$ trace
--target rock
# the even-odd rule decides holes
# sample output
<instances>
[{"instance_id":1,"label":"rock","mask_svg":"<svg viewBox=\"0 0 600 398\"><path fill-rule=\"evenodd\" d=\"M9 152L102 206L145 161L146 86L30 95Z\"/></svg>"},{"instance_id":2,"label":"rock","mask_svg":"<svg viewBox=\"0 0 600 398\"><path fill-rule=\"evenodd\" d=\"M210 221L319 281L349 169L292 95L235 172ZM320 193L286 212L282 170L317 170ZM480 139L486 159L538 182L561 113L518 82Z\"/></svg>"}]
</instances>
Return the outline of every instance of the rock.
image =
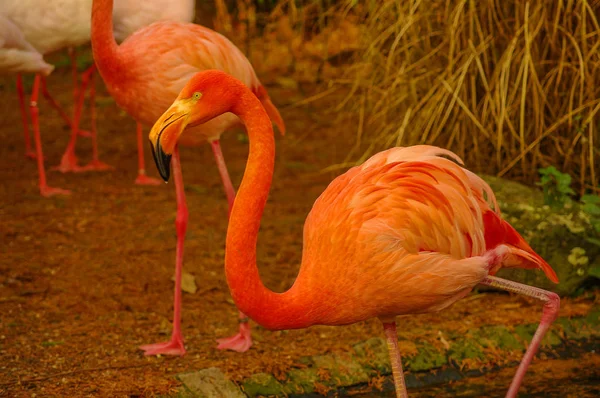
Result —
<instances>
[{"instance_id":1,"label":"rock","mask_svg":"<svg viewBox=\"0 0 600 398\"><path fill-rule=\"evenodd\" d=\"M199 398L244 398L246 397L235 384L231 381L217 368L208 368L199 371L177 375L177 377L184 385L189 392L191 396Z\"/></svg>"},{"instance_id":2,"label":"rock","mask_svg":"<svg viewBox=\"0 0 600 398\"><path fill-rule=\"evenodd\" d=\"M573 294L590 275L591 269L600 265L600 246L595 245L587 240L594 232L586 214L582 212L578 204L572 204L558 211L552 210L544 204L543 193L539 190L514 182L491 176L482 176L490 185L495 193L504 218L524 237L534 250L552 266L559 278L559 284L551 283L542 271L519 269L502 269L497 276L553 291L562 296Z\"/></svg>"}]
</instances>

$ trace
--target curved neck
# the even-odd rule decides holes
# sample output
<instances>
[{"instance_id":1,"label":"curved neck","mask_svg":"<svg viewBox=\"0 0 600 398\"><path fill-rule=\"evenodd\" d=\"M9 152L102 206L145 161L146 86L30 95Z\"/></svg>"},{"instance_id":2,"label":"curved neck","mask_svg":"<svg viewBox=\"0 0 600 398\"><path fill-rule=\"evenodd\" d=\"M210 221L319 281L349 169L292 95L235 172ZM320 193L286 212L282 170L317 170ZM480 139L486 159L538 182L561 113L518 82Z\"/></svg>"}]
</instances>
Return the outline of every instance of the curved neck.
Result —
<instances>
[{"instance_id":1,"label":"curved neck","mask_svg":"<svg viewBox=\"0 0 600 398\"><path fill-rule=\"evenodd\" d=\"M92 11L91 34L91 41L94 59L100 73L107 84L113 84L123 79L127 69L123 59L123 55L119 52L119 48L114 37L112 16L113 12L113 0L93 0Z\"/></svg>"},{"instance_id":2,"label":"curved neck","mask_svg":"<svg viewBox=\"0 0 600 398\"><path fill-rule=\"evenodd\" d=\"M284 293L275 293L264 286L260 278L256 262L256 248L260 222L270 189L274 165L275 149L273 129L269 118L257 97L244 86L242 93L231 110L235 114L242 120L246 127L249 138L249 154L243 178L231 212L227 234L225 260L225 268L227 280L233 298L240 311L251 317L256 322L269 329L290 329L308 326L306 319L295 284L291 289Z\"/></svg>"}]
</instances>

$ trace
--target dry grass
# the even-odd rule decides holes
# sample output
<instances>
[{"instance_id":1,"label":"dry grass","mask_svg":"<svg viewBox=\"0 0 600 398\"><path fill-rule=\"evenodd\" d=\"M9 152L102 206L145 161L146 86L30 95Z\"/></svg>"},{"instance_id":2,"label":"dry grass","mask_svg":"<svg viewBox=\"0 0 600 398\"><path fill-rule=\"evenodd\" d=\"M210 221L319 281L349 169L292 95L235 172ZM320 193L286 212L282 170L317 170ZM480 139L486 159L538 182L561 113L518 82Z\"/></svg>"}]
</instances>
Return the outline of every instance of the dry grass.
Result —
<instances>
[{"instance_id":1,"label":"dry grass","mask_svg":"<svg viewBox=\"0 0 600 398\"><path fill-rule=\"evenodd\" d=\"M299 15L313 19L300 27L306 32L310 24L322 31L324 22L334 24L350 15L360 25L362 42L351 63L343 66L344 75L328 81L328 89L339 87L348 89L348 94L335 111L357 122L356 144L341 167L360 162L375 152L391 146L427 143L453 149L474 169L531 183L538 179L538 168L553 165L572 175L580 191L599 189L600 127L600 1L572 0L521 1L517 0L398 0L330 1L316 0L300 2L279 1L272 14ZM243 14L252 8L253 0L237 0L247 6L236 9ZM324 17L316 20L311 10L318 10ZM300 12L295 3L303 4ZM334 10L338 18L331 17Z\"/></svg>"},{"instance_id":2,"label":"dry grass","mask_svg":"<svg viewBox=\"0 0 600 398\"><path fill-rule=\"evenodd\" d=\"M573 175L581 189L598 189L599 179L600 138L598 134L600 102L600 2L583 0L513 1L490 0L446 1L395 1L369 2L370 7L355 11L363 13L365 24L365 49L348 70L346 79L336 83L350 86L350 94L337 108L358 120L357 143L348 160L362 153L361 160L375 151L392 146L426 143L453 149L478 171L505 175L531 183L538 178L537 168L553 164Z\"/></svg>"}]
</instances>

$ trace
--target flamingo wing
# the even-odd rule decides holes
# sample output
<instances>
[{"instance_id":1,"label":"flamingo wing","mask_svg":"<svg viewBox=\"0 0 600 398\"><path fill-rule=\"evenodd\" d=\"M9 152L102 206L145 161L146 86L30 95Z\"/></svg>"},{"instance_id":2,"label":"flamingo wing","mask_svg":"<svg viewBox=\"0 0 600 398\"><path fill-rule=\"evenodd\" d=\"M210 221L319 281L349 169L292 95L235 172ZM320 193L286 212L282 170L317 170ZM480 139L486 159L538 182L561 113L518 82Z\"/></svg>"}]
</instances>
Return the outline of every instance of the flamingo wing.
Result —
<instances>
[{"instance_id":1,"label":"flamingo wing","mask_svg":"<svg viewBox=\"0 0 600 398\"><path fill-rule=\"evenodd\" d=\"M316 202L307 219L304 231L305 243L302 276L308 287L320 285L322 299L336 303L326 311L329 319L334 311L339 323L346 323L375 316L435 311L446 307L465 295L489 273L489 259L483 255L501 243L510 248L510 255L502 265L543 269L553 281L553 272L510 226L501 219L492 190L481 178L463 168L457 155L438 148L421 146L414 148L397 148L379 154L334 180ZM341 285L345 287L343 297L334 296ZM323 280L333 281L334 286L323 287ZM365 305L364 295L370 297L369 304ZM323 267L323 261L332 263ZM448 156L450 160L437 155Z\"/></svg>"}]
</instances>

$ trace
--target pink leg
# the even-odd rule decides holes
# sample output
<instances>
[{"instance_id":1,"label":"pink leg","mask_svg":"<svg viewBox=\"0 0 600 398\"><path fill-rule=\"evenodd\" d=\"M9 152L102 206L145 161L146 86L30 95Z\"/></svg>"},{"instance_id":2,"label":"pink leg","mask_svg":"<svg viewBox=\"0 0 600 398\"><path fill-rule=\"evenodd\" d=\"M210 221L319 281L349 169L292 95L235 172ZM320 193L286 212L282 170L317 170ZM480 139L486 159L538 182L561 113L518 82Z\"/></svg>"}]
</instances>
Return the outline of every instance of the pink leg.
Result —
<instances>
[{"instance_id":1,"label":"pink leg","mask_svg":"<svg viewBox=\"0 0 600 398\"><path fill-rule=\"evenodd\" d=\"M102 171L114 169L113 167L105 163L100 161L98 157L97 138L96 119L95 96L95 89L94 72L90 76L90 89L89 93L90 103L91 125L92 151L92 161L82 168L82 170L89 171L89 170L96 171Z\"/></svg>"},{"instance_id":2,"label":"pink leg","mask_svg":"<svg viewBox=\"0 0 600 398\"><path fill-rule=\"evenodd\" d=\"M171 163L175 184L177 203L176 229L177 235L176 260L175 290L174 295L174 308L173 327L171 339L169 342L144 345L139 348L145 351L145 355L155 355L159 354L170 355L185 355L185 351L181 329L181 283L183 259L184 241L187 226L188 216L188 211L185 197L183 181L178 147L176 146L173 153Z\"/></svg>"},{"instance_id":3,"label":"pink leg","mask_svg":"<svg viewBox=\"0 0 600 398\"><path fill-rule=\"evenodd\" d=\"M218 344L217 349L228 349L239 352L246 352L252 345L251 333L248 316L239 311L239 333L230 337L217 339ZM214 140L211 144L215 158L224 187L229 207L228 214L230 214L234 203L235 193L224 159L221 149L219 140Z\"/></svg>"},{"instance_id":4,"label":"pink leg","mask_svg":"<svg viewBox=\"0 0 600 398\"><path fill-rule=\"evenodd\" d=\"M32 95L31 97L30 106L31 118L33 127L36 150L36 154L39 178L39 186L41 195L47 197L60 194L62 195L66 195L70 194L70 191L58 188L52 188L47 185L44 164L44 160L41 142L39 126L39 113L37 105L40 85L43 78L39 73L35 77Z\"/></svg>"},{"instance_id":5,"label":"pink leg","mask_svg":"<svg viewBox=\"0 0 600 398\"><path fill-rule=\"evenodd\" d=\"M72 72L73 88L73 102L76 103L78 98L78 75L77 70L76 53L75 48L71 47L68 48L68 52L70 59Z\"/></svg>"},{"instance_id":6,"label":"pink leg","mask_svg":"<svg viewBox=\"0 0 600 398\"><path fill-rule=\"evenodd\" d=\"M66 124L70 126L72 130L74 121L71 120L67 114L58 103L50 94L47 88L45 78L42 81L42 92L45 98L49 103L59 114ZM88 137L92 135L88 132L78 130L78 135L79 135Z\"/></svg>"},{"instance_id":7,"label":"pink leg","mask_svg":"<svg viewBox=\"0 0 600 398\"><path fill-rule=\"evenodd\" d=\"M141 123L137 122L136 124L138 155L138 175L134 183L138 185L159 185L163 182L158 179L146 176L144 153L143 139L142 132L142 127Z\"/></svg>"},{"instance_id":8,"label":"pink leg","mask_svg":"<svg viewBox=\"0 0 600 398\"><path fill-rule=\"evenodd\" d=\"M90 81L91 75L94 71L96 65L92 65L82 76L82 84L79 93L79 97L76 103L73 120L71 124L71 136L66 149L61 159L61 163L57 166L52 168L64 172L71 172L82 171L81 167L77 165L77 158L75 154L75 148L82 111L86 88Z\"/></svg>"},{"instance_id":9,"label":"pink leg","mask_svg":"<svg viewBox=\"0 0 600 398\"><path fill-rule=\"evenodd\" d=\"M383 322L383 326L386 337L391 364L396 393L397 398L404 398L408 397L403 373L401 357L398 346L398 339L396 327L396 321L390 322Z\"/></svg>"},{"instance_id":10,"label":"pink leg","mask_svg":"<svg viewBox=\"0 0 600 398\"><path fill-rule=\"evenodd\" d=\"M17 82L16 82L22 119L24 129L25 151L25 156L32 159L35 159L36 155L34 151L32 150L31 145L29 133L29 129L27 113L27 109L25 103L25 96L23 87L22 78L21 74L18 74L17 77Z\"/></svg>"},{"instance_id":11,"label":"pink leg","mask_svg":"<svg viewBox=\"0 0 600 398\"><path fill-rule=\"evenodd\" d=\"M544 302L542 317L539 325L529 345L509 388L506 397L511 398L516 397L521 384L528 367L537 351L544 336L553 321L557 318L560 305L560 299L557 294L545 290L492 276L489 276L480 283L504 290L524 295L538 299Z\"/></svg>"}]
</instances>

